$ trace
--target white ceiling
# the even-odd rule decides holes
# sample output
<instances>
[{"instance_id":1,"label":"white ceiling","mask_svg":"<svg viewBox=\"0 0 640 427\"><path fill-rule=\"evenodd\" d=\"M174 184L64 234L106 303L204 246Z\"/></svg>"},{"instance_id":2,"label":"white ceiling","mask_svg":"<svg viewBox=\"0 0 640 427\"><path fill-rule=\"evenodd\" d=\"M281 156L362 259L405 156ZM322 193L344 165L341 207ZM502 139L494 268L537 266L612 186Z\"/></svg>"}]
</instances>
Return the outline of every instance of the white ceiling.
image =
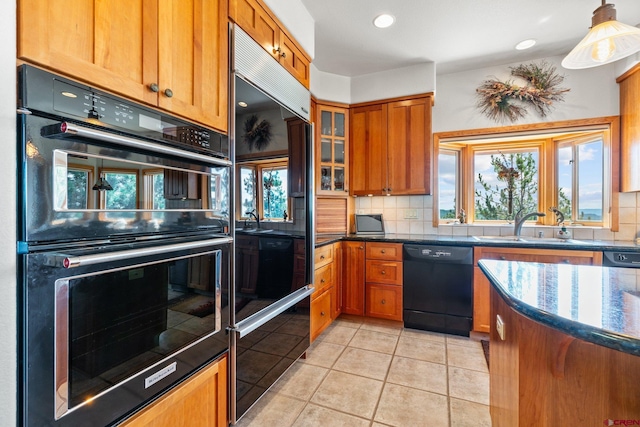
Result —
<instances>
[{"instance_id":1,"label":"white ceiling","mask_svg":"<svg viewBox=\"0 0 640 427\"><path fill-rule=\"evenodd\" d=\"M435 62L437 75L527 60L566 54L587 34L593 12L601 4L601 0L340 0L301 0L315 22L315 56L313 63L321 71L346 76L355 76L428 62ZM631 25L640 25L640 0L611 0L615 5L618 21ZM386 29L375 28L371 21L381 13L390 13L396 17L395 25ZM517 43L528 38L536 38L537 44L531 49L518 51L514 48Z\"/></svg>"}]
</instances>

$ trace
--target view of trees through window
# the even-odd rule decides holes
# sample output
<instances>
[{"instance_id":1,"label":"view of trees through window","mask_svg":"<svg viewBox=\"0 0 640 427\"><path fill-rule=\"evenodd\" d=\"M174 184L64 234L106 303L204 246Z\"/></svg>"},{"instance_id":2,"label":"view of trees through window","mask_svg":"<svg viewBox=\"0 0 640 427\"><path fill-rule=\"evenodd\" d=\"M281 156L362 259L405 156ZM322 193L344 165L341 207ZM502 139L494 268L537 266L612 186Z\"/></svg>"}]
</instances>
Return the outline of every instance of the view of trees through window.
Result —
<instances>
[{"instance_id":1,"label":"view of trees through window","mask_svg":"<svg viewBox=\"0 0 640 427\"><path fill-rule=\"evenodd\" d=\"M475 186L475 201L474 212L475 220L512 220L515 214L522 209L528 213L538 210L538 151L522 152L476 153L474 157L474 170L476 175Z\"/></svg>"},{"instance_id":2,"label":"view of trees through window","mask_svg":"<svg viewBox=\"0 0 640 427\"><path fill-rule=\"evenodd\" d=\"M135 209L137 206L137 172L117 172L105 172L105 178L114 189L109 191L104 191L105 205L106 209L122 210L127 209Z\"/></svg>"},{"instance_id":3,"label":"view of trees through window","mask_svg":"<svg viewBox=\"0 0 640 427\"><path fill-rule=\"evenodd\" d=\"M67 171L67 209L86 209L88 206L88 192L89 182L88 184L89 174L87 170L77 170L69 168Z\"/></svg>"},{"instance_id":4,"label":"view of trees through window","mask_svg":"<svg viewBox=\"0 0 640 427\"><path fill-rule=\"evenodd\" d=\"M240 199L241 211L238 213L240 218L248 218L247 212L256 211L256 214L265 219L283 219L286 211L287 217L291 218L291 214L288 210L289 208L288 179L288 168L286 164L280 163L279 164L263 165L243 165L239 167L240 193ZM261 183L260 188L256 188L257 181Z\"/></svg>"},{"instance_id":5,"label":"view of trees through window","mask_svg":"<svg viewBox=\"0 0 640 427\"><path fill-rule=\"evenodd\" d=\"M287 178L287 167L263 170L262 176L263 188L262 196L263 217L268 219L283 218L285 211L287 211L288 197L287 191L288 187Z\"/></svg>"}]
</instances>

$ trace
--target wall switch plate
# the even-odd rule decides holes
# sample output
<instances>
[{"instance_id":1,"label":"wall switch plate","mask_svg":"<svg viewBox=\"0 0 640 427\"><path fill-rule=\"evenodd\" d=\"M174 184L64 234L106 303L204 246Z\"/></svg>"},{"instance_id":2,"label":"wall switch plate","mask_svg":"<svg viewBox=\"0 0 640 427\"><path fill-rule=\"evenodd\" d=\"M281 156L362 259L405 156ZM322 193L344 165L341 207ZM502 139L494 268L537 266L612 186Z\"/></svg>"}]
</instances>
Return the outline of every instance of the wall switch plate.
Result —
<instances>
[{"instance_id":1,"label":"wall switch plate","mask_svg":"<svg viewBox=\"0 0 640 427\"><path fill-rule=\"evenodd\" d=\"M404 219L417 219L417 209L405 209L404 212Z\"/></svg>"},{"instance_id":2,"label":"wall switch plate","mask_svg":"<svg viewBox=\"0 0 640 427\"><path fill-rule=\"evenodd\" d=\"M496 315L496 330L501 340L505 341L505 326L503 321L500 315Z\"/></svg>"}]
</instances>

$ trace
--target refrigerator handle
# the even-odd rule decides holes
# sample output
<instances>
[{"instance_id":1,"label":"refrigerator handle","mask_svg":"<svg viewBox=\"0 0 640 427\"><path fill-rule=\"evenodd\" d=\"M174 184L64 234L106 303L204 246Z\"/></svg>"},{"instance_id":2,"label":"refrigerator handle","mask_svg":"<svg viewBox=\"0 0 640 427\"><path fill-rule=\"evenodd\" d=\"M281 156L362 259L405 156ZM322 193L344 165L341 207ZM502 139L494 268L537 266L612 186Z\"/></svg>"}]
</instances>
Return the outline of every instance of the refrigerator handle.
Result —
<instances>
[{"instance_id":1,"label":"refrigerator handle","mask_svg":"<svg viewBox=\"0 0 640 427\"><path fill-rule=\"evenodd\" d=\"M312 286L308 285L299 289L274 303L262 310L242 320L233 328L229 328L230 331L237 333L239 338L242 338L269 321L312 294L316 289Z\"/></svg>"}]
</instances>

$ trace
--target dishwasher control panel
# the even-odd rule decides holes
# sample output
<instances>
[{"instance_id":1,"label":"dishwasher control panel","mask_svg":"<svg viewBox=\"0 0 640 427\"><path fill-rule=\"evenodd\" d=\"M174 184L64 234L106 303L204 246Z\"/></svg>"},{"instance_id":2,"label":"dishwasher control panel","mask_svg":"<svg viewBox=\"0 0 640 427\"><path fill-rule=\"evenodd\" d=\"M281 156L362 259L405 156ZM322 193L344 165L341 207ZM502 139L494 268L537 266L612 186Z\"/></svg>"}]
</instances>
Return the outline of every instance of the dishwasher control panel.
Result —
<instances>
[{"instance_id":1,"label":"dishwasher control panel","mask_svg":"<svg viewBox=\"0 0 640 427\"><path fill-rule=\"evenodd\" d=\"M605 251L603 254L603 266L613 267L634 268L640 268L640 253L634 252L627 252Z\"/></svg>"}]
</instances>

